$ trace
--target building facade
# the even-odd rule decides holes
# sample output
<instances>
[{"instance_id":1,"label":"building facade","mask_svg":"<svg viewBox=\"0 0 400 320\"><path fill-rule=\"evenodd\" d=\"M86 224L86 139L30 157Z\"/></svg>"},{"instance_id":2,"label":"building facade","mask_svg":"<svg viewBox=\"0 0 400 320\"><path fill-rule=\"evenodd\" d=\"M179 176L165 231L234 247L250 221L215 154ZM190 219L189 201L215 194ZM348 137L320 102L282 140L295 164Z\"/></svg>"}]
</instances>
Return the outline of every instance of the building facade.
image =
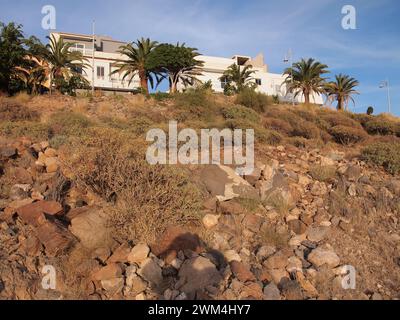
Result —
<instances>
[{"instance_id":1,"label":"building facade","mask_svg":"<svg viewBox=\"0 0 400 320\"><path fill-rule=\"evenodd\" d=\"M129 82L129 77L123 80L123 75L118 73L114 74L110 74L116 69L116 62L126 59L117 52L120 46L125 45L126 43L114 40L112 38L104 36L96 36L57 32L50 33L55 36L56 39L62 38L66 42L74 44L73 45L70 50L82 52L83 56L87 59L88 66L82 71L82 75L89 81L90 85L94 84L95 89L98 90L120 92L130 92L136 89L140 86L139 77L134 77L130 84Z\"/></svg>"},{"instance_id":2,"label":"building facade","mask_svg":"<svg viewBox=\"0 0 400 320\"><path fill-rule=\"evenodd\" d=\"M129 84L129 76L124 81L122 75L118 73L112 74L116 67L117 62L126 58L118 53L119 47L126 44L106 36L97 36L58 32L52 32L56 39L62 38L66 42L74 44L70 49L81 52L88 61L89 66L83 70L82 75L89 81L90 85L94 84L96 90L119 92L131 92L138 89L140 85L139 77L136 75ZM226 83L221 79L225 70L234 63L240 66L250 65L255 72L252 76L257 86L256 90L270 96L274 95L278 96L281 101L288 102L294 101L292 95L286 92L286 87L283 83L285 79L284 75L269 72L267 63L265 64L263 55L259 54L254 58L240 55L236 55L230 58L207 56L202 55L196 58L204 62L201 75L197 77L203 83L211 80L212 88L215 92L223 92ZM323 104L323 100L321 96L315 95L311 97L311 102L318 104ZM295 100L296 103L304 102L304 98L300 94ZM177 86L182 90L183 86Z\"/></svg>"}]
</instances>

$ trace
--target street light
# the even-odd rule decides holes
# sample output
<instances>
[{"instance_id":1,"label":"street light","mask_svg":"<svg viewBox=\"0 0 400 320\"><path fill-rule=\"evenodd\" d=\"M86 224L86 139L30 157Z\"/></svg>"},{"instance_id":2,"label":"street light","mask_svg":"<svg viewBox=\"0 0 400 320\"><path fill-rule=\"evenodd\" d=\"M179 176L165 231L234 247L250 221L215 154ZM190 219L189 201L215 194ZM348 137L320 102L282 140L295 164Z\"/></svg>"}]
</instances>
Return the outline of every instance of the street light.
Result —
<instances>
[{"instance_id":1,"label":"street light","mask_svg":"<svg viewBox=\"0 0 400 320\"><path fill-rule=\"evenodd\" d=\"M285 63L289 63L291 70L291 80L293 86L293 80L294 82L293 75L293 63L292 59L293 59L292 51L290 48L289 50L283 61ZM292 92L291 97L293 107L295 105L294 96Z\"/></svg>"},{"instance_id":2,"label":"street light","mask_svg":"<svg viewBox=\"0 0 400 320\"><path fill-rule=\"evenodd\" d=\"M389 113L391 113L391 106L390 89L390 85L389 80L384 80L386 81L382 81L379 87L379 88L383 89L381 88L386 88L387 90L388 107Z\"/></svg>"}]
</instances>

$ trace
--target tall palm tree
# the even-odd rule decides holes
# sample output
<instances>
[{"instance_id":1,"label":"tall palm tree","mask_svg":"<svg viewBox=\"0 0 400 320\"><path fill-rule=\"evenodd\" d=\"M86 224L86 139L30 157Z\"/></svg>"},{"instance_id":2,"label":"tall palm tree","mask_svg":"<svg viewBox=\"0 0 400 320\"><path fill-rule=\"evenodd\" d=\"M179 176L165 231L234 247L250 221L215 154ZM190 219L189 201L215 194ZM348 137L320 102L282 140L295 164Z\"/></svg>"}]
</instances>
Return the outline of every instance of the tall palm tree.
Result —
<instances>
[{"instance_id":1,"label":"tall palm tree","mask_svg":"<svg viewBox=\"0 0 400 320\"><path fill-rule=\"evenodd\" d=\"M119 73L123 74L123 80L129 76L129 85L137 74L140 79L140 85L147 95L148 91L148 82L150 82L151 86L154 87L154 80L152 72L146 68L146 62L150 54L157 46L159 42L152 41L148 38L146 39L142 38L134 42L121 46L118 52L123 55L127 57L127 60L121 61L117 64L117 70L113 71L112 74Z\"/></svg>"},{"instance_id":2,"label":"tall palm tree","mask_svg":"<svg viewBox=\"0 0 400 320\"><path fill-rule=\"evenodd\" d=\"M347 109L350 101L354 102L352 95L360 93L354 89L360 83L355 79L347 75L340 74L335 76L335 81L330 82L326 84L325 89L327 97L328 95L328 100L337 101L337 110Z\"/></svg>"},{"instance_id":3,"label":"tall palm tree","mask_svg":"<svg viewBox=\"0 0 400 320\"><path fill-rule=\"evenodd\" d=\"M49 67L50 89L50 93L52 90L53 80L64 79L69 80L73 76L77 77L81 77L81 72L84 67L88 66L87 59L84 58L82 53L78 51L72 51L70 50L74 43L68 43L64 42L62 38L56 39L54 35L51 35L51 37L46 37L49 39L50 43L46 45L47 50L44 53L44 58L48 63ZM56 84L56 89L59 89L57 82Z\"/></svg>"},{"instance_id":4,"label":"tall palm tree","mask_svg":"<svg viewBox=\"0 0 400 320\"><path fill-rule=\"evenodd\" d=\"M317 61L311 58L307 59L309 60L302 59L298 62L294 63L292 67L286 69L283 73L287 76L284 82L287 87L287 92L294 93L294 97L297 97L301 93L304 97L306 105L310 103L310 95L315 93L319 95L324 93L325 78L322 77L323 74L330 73L326 70L328 66Z\"/></svg>"},{"instance_id":5,"label":"tall palm tree","mask_svg":"<svg viewBox=\"0 0 400 320\"><path fill-rule=\"evenodd\" d=\"M236 93L240 92L244 87L248 86L251 81L253 80L252 75L255 71L253 70L251 65L247 65L242 68L239 65L235 64L230 65L226 71L225 71L220 79L221 81L225 80L227 84L232 84L233 82L233 87Z\"/></svg>"}]
</instances>

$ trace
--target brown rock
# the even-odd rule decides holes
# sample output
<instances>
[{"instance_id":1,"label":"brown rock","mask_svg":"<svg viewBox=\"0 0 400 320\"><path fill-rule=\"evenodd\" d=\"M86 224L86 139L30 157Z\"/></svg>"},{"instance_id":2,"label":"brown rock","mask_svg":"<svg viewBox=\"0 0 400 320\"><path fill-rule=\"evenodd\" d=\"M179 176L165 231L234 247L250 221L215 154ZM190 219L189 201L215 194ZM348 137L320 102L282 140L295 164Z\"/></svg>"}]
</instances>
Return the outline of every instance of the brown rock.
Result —
<instances>
[{"instance_id":1,"label":"brown rock","mask_svg":"<svg viewBox=\"0 0 400 320\"><path fill-rule=\"evenodd\" d=\"M62 206L58 203L54 201L40 201L31 203L19 208L16 210L19 217L26 223L30 224L34 226L38 226L42 224L46 221L45 214L53 216L62 214L63 210Z\"/></svg>"},{"instance_id":2,"label":"brown rock","mask_svg":"<svg viewBox=\"0 0 400 320\"><path fill-rule=\"evenodd\" d=\"M261 300L263 297L263 290L260 284L253 282L245 284L242 288L240 296L243 298L250 299L252 299Z\"/></svg>"},{"instance_id":3,"label":"brown rock","mask_svg":"<svg viewBox=\"0 0 400 320\"><path fill-rule=\"evenodd\" d=\"M244 218L242 222L243 226L253 232L259 232L261 226L263 222L263 218L259 216L252 214L247 214Z\"/></svg>"},{"instance_id":4,"label":"brown rock","mask_svg":"<svg viewBox=\"0 0 400 320\"><path fill-rule=\"evenodd\" d=\"M40 225L36 230L37 236L41 242L45 247L47 255L54 257L66 252L66 251L72 247L75 242L74 238L57 220L53 223L47 221Z\"/></svg>"},{"instance_id":5,"label":"brown rock","mask_svg":"<svg viewBox=\"0 0 400 320\"><path fill-rule=\"evenodd\" d=\"M128 255L127 259L130 264L136 263L137 264L141 264L148 256L150 252L150 248L145 244L139 244L132 248Z\"/></svg>"},{"instance_id":6,"label":"brown rock","mask_svg":"<svg viewBox=\"0 0 400 320\"><path fill-rule=\"evenodd\" d=\"M178 251L190 250L197 253L201 253L203 250L198 235L191 233L187 231L181 227L169 227L157 242L157 243L152 245L151 248L154 255L161 257L165 259L167 263L169 263L176 258Z\"/></svg>"},{"instance_id":7,"label":"brown rock","mask_svg":"<svg viewBox=\"0 0 400 320\"><path fill-rule=\"evenodd\" d=\"M241 262L236 261L232 261L230 264L230 267L232 272L240 281L244 282L249 281L253 281L255 280L255 276L253 274L245 264Z\"/></svg>"},{"instance_id":8,"label":"brown rock","mask_svg":"<svg viewBox=\"0 0 400 320\"><path fill-rule=\"evenodd\" d=\"M69 229L71 233L75 235L86 248L96 248L100 245L101 246L107 245L110 240L110 236L109 231L106 224L107 218L107 214L99 207L92 206L90 207L86 207L78 211L80 213L74 212Z\"/></svg>"},{"instance_id":9,"label":"brown rock","mask_svg":"<svg viewBox=\"0 0 400 320\"><path fill-rule=\"evenodd\" d=\"M106 265L108 266L103 267L92 275L92 279L96 281L99 281L112 279L119 278L122 276L123 270L120 264L114 263L110 264Z\"/></svg>"},{"instance_id":10,"label":"brown rock","mask_svg":"<svg viewBox=\"0 0 400 320\"><path fill-rule=\"evenodd\" d=\"M208 286L218 285L222 278L215 266L211 261L203 257L200 256L195 258L189 259L184 262L179 272L179 276L180 280L183 284L183 286L177 289L181 291L185 292L189 299L194 299L196 296L198 291L202 290Z\"/></svg>"},{"instance_id":11,"label":"brown rock","mask_svg":"<svg viewBox=\"0 0 400 320\"><path fill-rule=\"evenodd\" d=\"M14 147L0 146L0 160L4 160L15 157L17 154L17 149Z\"/></svg>"},{"instance_id":12,"label":"brown rock","mask_svg":"<svg viewBox=\"0 0 400 320\"><path fill-rule=\"evenodd\" d=\"M109 259L108 258L107 263L124 263L128 261L128 256L131 250L131 248L128 243L123 243L125 244L120 245L113 253Z\"/></svg>"},{"instance_id":13,"label":"brown rock","mask_svg":"<svg viewBox=\"0 0 400 320\"><path fill-rule=\"evenodd\" d=\"M288 262L288 256L284 253L281 251L279 251L265 260L263 264L268 268L271 269L283 269L287 266Z\"/></svg>"},{"instance_id":14,"label":"brown rock","mask_svg":"<svg viewBox=\"0 0 400 320\"><path fill-rule=\"evenodd\" d=\"M300 220L295 219L288 222L289 229L293 231L295 233L299 235L304 234L307 230L307 226Z\"/></svg>"}]
</instances>

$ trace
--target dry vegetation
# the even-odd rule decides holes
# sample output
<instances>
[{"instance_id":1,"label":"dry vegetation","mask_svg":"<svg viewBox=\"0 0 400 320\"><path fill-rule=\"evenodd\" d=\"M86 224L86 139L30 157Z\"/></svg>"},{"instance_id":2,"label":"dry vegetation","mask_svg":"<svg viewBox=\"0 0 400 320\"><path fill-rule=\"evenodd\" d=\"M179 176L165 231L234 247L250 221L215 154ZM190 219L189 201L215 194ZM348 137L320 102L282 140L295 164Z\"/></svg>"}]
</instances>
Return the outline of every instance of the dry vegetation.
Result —
<instances>
[{"instance_id":1,"label":"dry vegetation","mask_svg":"<svg viewBox=\"0 0 400 320\"><path fill-rule=\"evenodd\" d=\"M61 96L47 97L32 97L21 95L11 98L0 98L0 135L14 137L25 136L37 141L49 139L51 146L62 149L66 161L73 170L76 179L85 187L112 204L114 209L110 211L110 222L115 229L116 236L121 240L136 239L152 241L168 224L197 223L201 196L189 179L190 174L180 168L179 172L169 167L149 166L145 160L145 134L148 129L156 127L166 129L170 119L179 120L179 127L204 128L254 128L256 136L256 150L265 145L276 145L288 143L300 148L322 148L326 147L345 148L349 146L366 161L374 165L382 166L391 174L400 173L400 123L398 119L387 115L373 116L352 114L313 106L292 106L272 104L266 96L245 92L233 98L214 94L206 90L191 90L172 96L158 93L149 99L142 96L82 97L74 98ZM319 181L328 181L336 176L334 168L320 166L311 168L310 175ZM333 209L343 214L347 211L345 201L338 192L333 194ZM282 213L288 211L288 205L273 195L265 201ZM258 204L244 203L255 210ZM271 232L267 233L266 238L271 238Z\"/></svg>"}]
</instances>

